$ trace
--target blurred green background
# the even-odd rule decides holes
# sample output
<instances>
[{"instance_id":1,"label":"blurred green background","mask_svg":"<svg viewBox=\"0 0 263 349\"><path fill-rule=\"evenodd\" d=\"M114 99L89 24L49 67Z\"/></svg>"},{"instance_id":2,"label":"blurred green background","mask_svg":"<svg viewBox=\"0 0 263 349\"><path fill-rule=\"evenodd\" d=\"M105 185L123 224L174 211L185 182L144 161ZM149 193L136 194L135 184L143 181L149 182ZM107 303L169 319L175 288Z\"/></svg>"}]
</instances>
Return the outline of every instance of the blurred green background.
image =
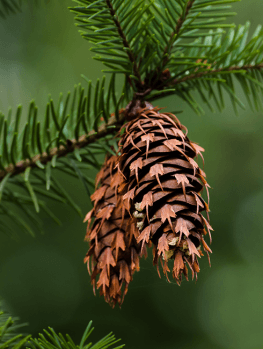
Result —
<instances>
[{"instance_id":1,"label":"blurred green background","mask_svg":"<svg viewBox=\"0 0 263 349\"><path fill-rule=\"evenodd\" d=\"M51 203L50 207L63 220L63 226L57 226L40 213L44 223L45 235L37 231L35 239L18 232L20 240L16 242L5 236L1 236L0 251L0 295L5 299L8 309L29 325L25 330L35 335L50 325L63 333L68 333L78 342L88 322L92 319L95 326L94 341L112 330L129 349L142 348L154 348L177 349L181 348L250 349L263 348L263 292L262 263L263 231L263 160L262 155L263 139L262 135L263 123L262 112L253 112L248 108L236 116L228 100L224 113L213 113L206 109L206 116L198 117L179 99L172 97L157 101L156 105L167 107L167 111L184 110L179 116L182 123L188 127L190 139L205 147L205 170L211 189L211 222L214 229L211 260L213 265L210 269L205 256L201 261L201 271L198 282L183 282L180 288L176 283L167 283L165 277L159 278L151 260L151 255L141 263L141 271L135 274L122 308L112 310L99 295L94 298L89 276L82 259L88 248L87 243L83 242L86 228L81 219L68 206ZM86 86L86 82L79 76L83 74L94 80L101 76L101 64L91 59L88 42L82 39L74 25L74 17L66 7L75 4L69 0L53 0L42 6L24 5L23 13L9 16L6 20L0 19L0 68L1 72L0 93L0 108L5 114L10 106L15 107L22 102L25 112L30 101L33 97L43 113L49 92L57 102L60 92L72 91L74 84L81 82ZM244 25L246 20L251 20L251 29L262 23L263 7L262 1L245 0L233 6L238 15L233 20ZM85 213L90 209L89 199L79 182L65 176L61 179ZM244 99L241 90L239 95Z\"/></svg>"}]
</instances>

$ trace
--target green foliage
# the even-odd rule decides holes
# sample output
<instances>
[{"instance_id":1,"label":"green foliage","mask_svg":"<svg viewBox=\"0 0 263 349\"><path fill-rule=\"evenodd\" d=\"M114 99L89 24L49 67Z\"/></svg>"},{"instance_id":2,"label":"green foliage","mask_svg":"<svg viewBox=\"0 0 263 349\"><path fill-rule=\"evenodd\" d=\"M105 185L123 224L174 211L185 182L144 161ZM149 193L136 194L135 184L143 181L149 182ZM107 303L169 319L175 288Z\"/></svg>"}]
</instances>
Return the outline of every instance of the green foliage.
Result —
<instances>
[{"instance_id":1,"label":"green foliage","mask_svg":"<svg viewBox=\"0 0 263 349\"><path fill-rule=\"evenodd\" d=\"M83 28L80 32L83 37L93 44L91 50L96 53L94 58L104 63L109 69L104 71L110 73L121 73L127 75L136 91L138 85L142 84L141 76L147 68L146 63L147 57L144 58L144 63L141 59L146 51L148 46L151 42L151 37L148 37L147 29L154 17L148 10L153 1L148 2L141 0L126 1L120 0L100 0L96 1L88 0L75 0L80 5L70 9L77 14L78 27Z\"/></svg>"},{"instance_id":2,"label":"green foliage","mask_svg":"<svg viewBox=\"0 0 263 349\"><path fill-rule=\"evenodd\" d=\"M28 0L0 0L0 17L5 18L8 16L8 15L17 13L22 11L22 5ZM34 3L34 5L36 5L40 3L42 1L40 0L31 0L30 3L30 4ZM44 2L48 2L51 0L42 0Z\"/></svg>"},{"instance_id":3,"label":"green foliage","mask_svg":"<svg viewBox=\"0 0 263 349\"><path fill-rule=\"evenodd\" d=\"M6 18L6 16L12 13L20 12L21 10L21 6L23 1L21 0L0 0L0 15L2 18Z\"/></svg>"},{"instance_id":4,"label":"green foliage","mask_svg":"<svg viewBox=\"0 0 263 349\"><path fill-rule=\"evenodd\" d=\"M2 18L6 18L6 15L8 15L11 13L15 13L19 11L21 11L21 1L15 1L5 0L1 0L0 3L0 15Z\"/></svg>"},{"instance_id":5,"label":"green foliage","mask_svg":"<svg viewBox=\"0 0 263 349\"><path fill-rule=\"evenodd\" d=\"M135 91L142 90L142 80L146 78L150 85L160 76L156 72L160 72L164 69L172 54L182 47L196 47L197 44L190 43L186 40L202 36L211 29L234 27L234 24L221 24L229 17L236 13L227 12L232 5L226 5L241 0L215 1L190 0L174 1L161 0L155 1L147 1L135 0L131 1L115 0L74 0L81 5L71 9L77 14L78 27L82 27L81 34L93 44L91 50L97 54L94 58L101 61L109 68L108 72L122 73L129 77Z\"/></svg>"},{"instance_id":6,"label":"green foliage","mask_svg":"<svg viewBox=\"0 0 263 349\"><path fill-rule=\"evenodd\" d=\"M58 149L61 145L68 148L67 140L75 139L77 142L81 135L88 134L95 129L96 133L102 123L107 123L110 117L111 112L114 112L116 107L120 106L120 100L116 100L115 89L115 82L114 75L105 92L105 76L101 82L98 78L95 88L90 80L88 83L88 88L85 90L81 85L75 86L73 94L69 92L64 100L61 93L59 99L57 106L55 106L53 99L49 98L47 105L43 123L38 120L38 109L33 100L29 105L27 121L21 131L20 124L22 109L21 105L17 108L14 121L11 109L7 118L1 113L0 116L0 135L2 139L2 144L0 158L0 166L2 170L11 163L15 166L19 161L33 159L35 155L44 153L51 154L51 150L55 145ZM35 164L42 169L41 159Z\"/></svg>"},{"instance_id":7,"label":"green foliage","mask_svg":"<svg viewBox=\"0 0 263 349\"><path fill-rule=\"evenodd\" d=\"M154 18L148 31L154 32L155 38L158 42L157 48L158 50L158 59L162 59L159 64L164 68L170 55L182 47L195 47L196 44L186 40L206 35L208 31L212 29L213 31L219 28L225 28L234 27L234 24L222 24L227 18L236 14L235 12L228 12L231 8L231 4L241 0L229 0L223 1L219 0L215 1L191 0L172 1L164 0L159 0L154 2L151 10L154 14Z\"/></svg>"},{"instance_id":8,"label":"green foliage","mask_svg":"<svg viewBox=\"0 0 263 349\"><path fill-rule=\"evenodd\" d=\"M182 48L175 53L167 66L169 67L172 77L165 82L169 89L174 88L173 93L165 89L161 92L170 94L174 93L186 101L198 114L203 113L203 109L192 94L194 90L199 93L203 103L207 105L213 111L212 101L216 105L220 112L224 109L224 92L228 94L235 110L237 113L237 106L245 108L244 104L235 93L234 77L239 82L243 89L244 93L251 108L259 109L261 96L263 89L263 33L262 26L258 26L255 32L249 41L248 39L250 23L248 21L244 26L240 25L237 29L231 29L225 36L222 29L217 29L217 36L212 32L203 38L201 37L193 41L197 46ZM149 100L156 99L153 95Z\"/></svg>"},{"instance_id":9,"label":"green foliage","mask_svg":"<svg viewBox=\"0 0 263 349\"><path fill-rule=\"evenodd\" d=\"M234 29L234 25L223 22L235 13L230 11L232 3L240 0L155 0L74 0L78 5L70 9L75 13L82 36L90 42L96 59L104 64L111 75L110 81L106 85L106 79L98 80L94 86L90 80L86 90L79 85L75 87L73 94L68 93L65 98L61 95L56 106L52 99L48 101L43 122L38 121L38 110L34 102L30 104L26 123L21 132L20 123L22 107L18 107L13 121L11 110L7 118L0 113L0 214L10 220L0 220L0 230L10 233L15 222L22 230L33 235L32 224L41 229L41 222L35 212L43 210L58 223L61 223L49 209L44 199L47 198L69 204L81 215L80 209L61 185L55 173L63 172L79 179L90 197L95 181L86 174L89 169L100 169L100 156L117 148L115 133L124 121L119 115L120 108L126 105L132 100L153 101L169 95L174 95L188 103L198 115L204 112L196 97L198 92L203 102L213 111L215 104L220 111L224 108L224 95L229 95L236 111L238 106L245 107L235 92L235 81L241 84L250 106L257 110L260 106L260 95L263 88L262 79L263 57L263 32L260 26L249 40L249 23ZM124 84L121 96L117 95L115 87L115 74L123 74ZM15 205L30 220L30 225L12 210ZM13 0L9 4L22 4ZM0 1L2 5L7 1Z\"/></svg>"},{"instance_id":10,"label":"green foliage","mask_svg":"<svg viewBox=\"0 0 263 349\"><path fill-rule=\"evenodd\" d=\"M4 348L15 349L19 349L23 347L30 337L31 336L26 336L22 334L18 334L18 328L20 332L21 327L25 326L24 324L20 325L17 325L17 318L13 318L7 313L3 311L2 310L2 302L0 302L0 349L6 349Z\"/></svg>"},{"instance_id":11,"label":"green foliage","mask_svg":"<svg viewBox=\"0 0 263 349\"><path fill-rule=\"evenodd\" d=\"M116 132L125 120L119 110L132 100L153 101L171 95L186 102L198 115L204 111L196 96L201 97L202 105L207 105L213 112L215 105L221 112L225 106L224 97L228 94L236 112L238 106L244 108L242 100L236 95L235 84L240 84L251 108L258 110L261 106L261 94L263 90L263 30L260 25L250 39L249 34L249 23L237 27L224 21L236 14L231 11L231 5L238 0L74 0L78 5L70 10L75 13L81 35L91 43L95 59L103 63L110 78L107 84L105 77L93 84L88 80L88 86L85 90L81 85L75 86L73 93L68 93L65 97L61 94L57 104L50 98L47 103L45 115L41 118L34 100L30 103L25 126L21 127L22 106L18 107L14 116L11 109L7 117L0 112L0 230L15 237L17 228L32 235L38 230L42 230L42 223L37 214L40 210L44 210L54 221L60 224L58 219L48 206L47 199L69 204L81 217L81 210L60 182L58 174L63 173L79 179L89 197L94 187L94 179L86 173L93 169L99 170L104 155L108 152L113 153L117 148ZM117 342L111 333L94 345L87 342L92 331L90 322L79 345L75 345L70 337L57 334L51 328L36 339L17 333L19 327L14 319L4 312L0 312L0 349L9 348L19 349L27 345L34 349L101 349L110 347ZM3 19L9 14L19 12L25 0L0 0L0 15ZM124 82L121 96L116 93L115 74L122 74ZM20 216L13 208L19 208ZM123 345L114 348L120 349Z\"/></svg>"},{"instance_id":12,"label":"green foliage","mask_svg":"<svg viewBox=\"0 0 263 349\"><path fill-rule=\"evenodd\" d=\"M241 0L218 1L188 0L172 1L162 0L145 2L139 1L82 0L77 2L82 5L72 9L77 15L78 25L86 31L81 31L82 35L93 44L91 50L98 54L94 58L102 61L107 66L111 68L110 72L123 73L126 77L125 91L132 87L135 93L143 94L146 100L151 101L169 95L174 94L188 103L198 115L203 113L203 109L192 94L194 90L198 91L204 103L214 110L210 100L211 98L221 112L224 106L224 91L229 95L236 112L238 106L245 107L235 93L233 75L240 82L247 96L249 105L258 109L259 105L259 94L261 90L261 73L259 67L262 61L262 32L259 27L250 42L246 43L248 37L249 23L234 30L235 25L222 23L229 17L236 14L229 11L232 4ZM169 79L161 80L164 69L169 69L171 75ZM230 28L229 32L225 34L225 28Z\"/></svg>"},{"instance_id":13,"label":"green foliage","mask_svg":"<svg viewBox=\"0 0 263 349\"><path fill-rule=\"evenodd\" d=\"M31 348L36 349L105 349L111 347L121 340L116 340L115 336L110 333L93 345L92 346L92 342L86 343L94 329L95 328L91 328L92 324L91 320L85 331L81 340L80 345L76 345L68 334L64 337L61 333L57 334L51 327L48 332L44 330L45 335L40 334L38 339L31 339L29 342ZM120 349L124 347L124 344L113 348L111 349Z\"/></svg>"},{"instance_id":14,"label":"green foliage","mask_svg":"<svg viewBox=\"0 0 263 349\"><path fill-rule=\"evenodd\" d=\"M115 336L111 332L93 345L91 342L87 343L94 328L92 328L92 320L88 325L84 333L79 345L76 345L68 334L64 337L61 333L57 334L51 327L48 331L44 330L44 334L39 334L39 339L33 339L30 335L18 334L20 328L26 325L16 325L17 318L13 318L5 312L0 310L0 349L19 349L24 347L34 349L104 349L109 348L116 349L120 349L124 347L124 345L120 345L116 347L112 348L112 346L120 341L120 339L116 340ZM2 309L2 305L0 302L0 306Z\"/></svg>"},{"instance_id":15,"label":"green foliage","mask_svg":"<svg viewBox=\"0 0 263 349\"><path fill-rule=\"evenodd\" d=\"M54 174L54 170L68 174L80 179L89 197L94 187L94 180L87 175L88 170L95 168L99 169L102 164L98 161L97 156L111 150L111 146L117 146L114 136L115 125L108 124L112 112L119 110L124 94L117 98L115 90L115 77L114 74L105 91L105 77L97 82L95 88L89 80L86 91L81 85L75 86L73 94L69 92L64 99L62 93L56 106L51 98L48 102L43 123L38 120L38 109L33 100L30 104L26 123L20 132L20 124L22 106L18 107L13 121L11 109L7 118L0 114L0 134L2 141L2 146L0 150L0 176L2 180L0 186L0 215L5 216L0 223L0 230L12 233L12 224L16 223L22 230L34 235L30 225L23 219L14 213L12 207L17 206L38 230L42 230L41 222L33 212L32 207L38 213L42 208L55 222L60 223L56 216L50 211L44 200L46 198L69 204L82 216L81 210L61 185Z\"/></svg>"}]
</instances>

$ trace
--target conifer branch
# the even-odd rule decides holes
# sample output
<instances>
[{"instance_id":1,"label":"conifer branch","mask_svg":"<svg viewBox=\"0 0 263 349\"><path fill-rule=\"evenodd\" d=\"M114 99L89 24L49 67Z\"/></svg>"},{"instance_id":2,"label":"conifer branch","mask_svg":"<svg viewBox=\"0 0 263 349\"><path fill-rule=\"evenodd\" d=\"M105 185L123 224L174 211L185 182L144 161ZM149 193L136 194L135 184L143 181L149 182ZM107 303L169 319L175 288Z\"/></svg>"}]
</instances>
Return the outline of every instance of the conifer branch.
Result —
<instances>
[{"instance_id":1,"label":"conifer branch","mask_svg":"<svg viewBox=\"0 0 263 349\"><path fill-rule=\"evenodd\" d=\"M75 0L78 4L87 6L77 6L70 9L77 14L76 19L79 23L76 25L82 28L80 32L83 37L95 45L90 48L95 54L94 59L101 61L109 70L103 71L109 73L125 74L129 84L135 90L140 92L144 90L143 80L142 77L147 69L149 63L146 56L143 62L141 58L147 45L151 43L147 36L146 29L153 18L153 15L147 11L151 5L142 0L137 0L127 3L117 0L104 0L100 1L82 0Z\"/></svg>"},{"instance_id":2,"label":"conifer branch","mask_svg":"<svg viewBox=\"0 0 263 349\"><path fill-rule=\"evenodd\" d=\"M11 14L15 14L18 12L22 12L22 5L28 1L26 0L0 0L0 17L6 19L7 16ZM37 0L35 0L34 3L34 5L38 5L41 1ZM43 2L47 3L51 0L46 0Z\"/></svg>"},{"instance_id":3,"label":"conifer branch","mask_svg":"<svg viewBox=\"0 0 263 349\"><path fill-rule=\"evenodd\" d=\"M7 215L13 220L13 215L5 208L8 203L17 205L31 219L32 215L27 208L27 204L33 206L38 213L42 207L46 209L42 196L71 204L79 214L80 210L57 180L53 168L80 179L90 197L90 188L94 188L94 179L87 175L87 170L101 167L100 160L96 159L97 154L114 153L118 149L115 135L125 119L121 108L127 103L129 107L129 116L138 103L150 101L173 94L187 102L196 113L202 114L202 108L191 92L198 92L204 103L213 111L210 99L214 101L220 111L224 108L224 88L234 105L245 106L235 94L233 76L238 80L244 91L250 107L258 109L259 95L263 89L263 31L261 27L257 28L251 40L247 42L249 23L234 30L234 24L221 24L226 18L235 14L227 11L236 0L213 1L201 0L183 0L171 2L167 0L150 1L138 0L74 0L79 5L70 9L77 14L76 18L83 37L93 44L91 49L95 54L94 58L100 61L108 68L105 72L113 74L110 83L106 86L104 77L94 85L89 80L87 92L80 86L75 88L73 98L69 103L70 93L64 101L61 95L57 108L51 98L48 103L43 124L37 117L38 109L31 101L27 121L21 133L19 123L22 107L18 107L14 126L10 119L0 113L0 136L2 137L0 157L0 214ZM118 96L115 86L115 74L122 74L125 78L122 94ZM24 189L27 195L12 190L14 185ZM20 221L18 224L28 231L26 224ZM224 28L231 28L225 36ZM29 171L37 166L39 170Z\"/></svg>"},{"instance_id":4,"label":"conifer branch","mask_svg":"<svg viewBox=\"0 0 263 349\"><path fill-rule=\"evenodd\" d=\"M262 70L263 50L263 31L261 26L257 27L250 40L247 40L249 32L250 23L248 21L245 25L241 25L236 29L231 28L226 34L219 27L216 32L211 30L207 35L196 34L197 39L190 44L178 43L178 50L172 54L165 71L166 75L151 87L152 91L146 97L148 101L153 101L161 97L175 94L186 102L199 115L204 113L201 106L190 91L197 91L204 103L208 105L209 109L214 113L214 109L210 101L213 100L220 112L224 109L224 97L222 91L225 90L229 96L235 111L237 114L237 105L244 109L245 105L238 97L235 92L235 88L233 78L237 79L243 90L246 98L251 109L259 110L260 104L260 98L263 88L263 74Z\"/></svg>"},{"instance_id":5,"label":"conifer branch","mask_svg":"<svg viewBox=\"0 0 263 349\"><path fill-rule=\"evenodd\" d=\"M189 12L193 5L195 1L196 0L189 0L186 6L186 10L185 11L177 21L177 24L175 30L171 33L168 45L165 47L162 59L162 67L161 71L163 70L169 59L169 55L171 50L174 39L178 37L183 24L185 21L189 13Z\"/></svg>"},{"instance_id":6,"label":"conifer branch","mask_svg":"<svg viewBox=\"0 0 263 349\"><path fill-rule=\"evenodd\" d=\"M17 324L17 322L18 318L13 318L5 311L3 311L3 303L1 297L0 300L0 348L2 349L6 348L13 349L18 349L23 348L29 339L30 335L27 336L21 333L17 333L20 328L25 326L27 324Z\"/></svg>"},{"instance_id":7,"label":"conifer branch","mask_svg":"<svg viewBox=\"0 0 263 349\"><path fill-rule=\"evenodd\" d=\"M80 149L85 147L90 144L94 143L98 140L105 137L113 132L111 126L115 126L114 130L118 131L124 119L124 114L120 112L118 121L114 115L109 119L108 123L103 124L99 127L98 132L92 131L87 134L80 136L78 140L74 139L70 140L67 140L67 146L61 145L59 147L55 147L50 150L49 153L44 152L44 153L36 155L30 160L28 159L20 161L15 165L11 164L5 168L5 171L0 169L0 182L8 175L9 177L14 176L18 174L24 173L28 168L36 168L40 166L36 164L40 162L44 166L49 162L53 160L51 159L55 156L59 158L67 156L69 153L73 153L76 149Z\"/></svg>"},{"instance_id":8,"label":"conifer branch","mask_svg":"<svg viewBox=\"0 0 263 349\"><path fill-rule=\"evenodd\" d=\"M107 5L113 18L113 20L117 28L119 34L122 39L123 43L123 46L127 48L128 49L126 52L133 67L133 72L136 77L138 79L139 85L137 82L137 86L140 91L143 85L138 66L137 65L135 57L124 32L122 29L122 27L115 10L114 9L110 0L106 0Z\"/></svg>"},{"instance_id":9,"label":"conifer branch","mask_svg":"<svg viewBox=\"0 0 263 349\"><path fill-rule=\"evenodd\" d=\"M189 12L195 1L196 0L189 0L187 4L185 13L180 17L177 23L177 24L174 34L177 34L178 35L183 24L189 13ZM172 39L172 35L170 38L170 42Z\"/></svg>"},{"instance_id":10,"label":"conifer branch","mask_svg":"<svg viewBox=\"0 0 263 349\"><path fill-rule=\"evenodd\" d=\"M191 81L195 81L193 80L199 79L208 75L216 75L221 73L232 72L248 71L259 70L263 69L263 63L259 63L261 64L254 64L256 65L251 64L242 66L232 66L228 68L211 69L202 71L203 72L198 72L188 75L184 76L184 77L179 79L175 79L166 84L165 81L161 87L163 90L168 92L164 95L166 96L173 95L175 90L171 91L165 90L166 89L171 89L177 85L183 84L184 82ZM153 88L148 88L145 92L141 93L137 93L135 94L136 98L141 99L147 99L146 97L152 93L155 89ZM159 98L159 97L158 93L156 96L148 98L149 101L152 101Z\"/></svg>"},{"instance_id":11,"label":"conifer branch","mask_svg":"<svg viewBox=\"0 0 263 349\"><path fill-rule=\"evenodd\" d=\"M225 3L233 3L241 0L227 0L223 2L218 0L212 2L197 0L187 0L171 2L164 0L159 0L160 4L153 3L152 8L155 17L153 21L153 25L148 33L154 32L156 39L156 49L158 53L158 58L155 62L155 66L150 72L147 77L147 81L151 81L151 86L158 90L160 86L160 81L164 72L168 69L172 72L170 68L170 62L179 52L183 52L185 47L198 47L193 42L189 43L188 39L199 38L204 38L210 30L210 35L218 35L219 29L223 35L223 28L234 28L236 24L221 24L230 16L236 15L234 12L227 12L224 10L231 8L231 5L225 7ZM153 72L155 69L155 75Z\"/></svg>"},{"instance_id":12,"label":"conifer branch","mask_svg":"<svg viewBox=\"0 0 263 349\"><path fill-rule=\"evenodd\" d=\"M39 338L34 338L30 335L26 335L17 330L24 326L27 324L17 324L18 318L11 317L7 312L2 310L2 303L0 299L0 349L19 349L26 348L41 349L83 349L87 348L94 349L105 349L110 347L113 349L121 349L126 345L117 343L122 339L117 339L112 332L111 332L92 345L90 341L90 337L94 329L92 326L92 321L90 321L84 332L79 344L75 344L72 339L67 333L64 337L61 333L57 334L50 326L48 331L44 330L44 334L39 334ZM113 344L115 348L112 348Z\"/></svg>"},{"instance_id":13,"label":"conifer branch","mask_svg":"<svg viewBox=\"0 0 263 349\"><path fill-rule=\"evenodd\" d=\"M20 124L22 105L17 108L14 123L10 122L12 115L10 111L7 118L0 112L0 134L2 141L0 156L0 213L17 225L25 232L34 235L31 225L35 225L38 231L43 231L42 223L34 212L38 213L41 209L57 223L61 224L60 220L50 211L45 202L46 198L69 204L82 217L81 209L74 201L69 194L57 180L53 169L79 179L82 183L89 197L94 186L94 179L89 176L89 170L95 168L99 169L101 165L98 155L113 151L111 147L117 147L117 141L114 137L115 133L114 129L120 126L123 119L121 108L122 103L127 99L125 92L118 97L115 88L115 75L113 74L108 86L105 83L105 77L97 80L96 87L89 80L87 91L79 85L75 87L73 95L69 92L65 100L61 93L57 107L51 98L47 104L44 120L38 121L38 109L33 100L30 104L27 121L22 130ZM0 230L8 233L13 237L17 236L14 230L6 223L1 220L0 225ZM6 208L10 205L19 208L25 216L22 218L14 214L12 210ZM18 192L15 187L19 187L22 191Z\"/></svg>"},{"instance_id":14,"label":"conifer branch","mask_svg":"<svg viewBox=\"0 0 263 349\"><path fill-rule=\"evenodd\" d=\"M188 75L180 79L174 79L172 83L168 85L170 86L169 87L183 83L187 81L198 79L203 77L207 75L212 75L219 74L225 72L245 71L255 70L259 70L263 69L263 63L260 64L252 65L236 66L232 66L228 68L223 68L207 70L201 72L197 72L190 75Z\"/></svg>"},{"instance_id":15,"label":"conifer branch","mask_svg":"<svg viewBox=\"0 0 263 349\"><path fill-rule=\"evenodd\" d=\"M203 101L213 113L214 109L208 99L213 99L219 111L222 112L225 106L224 100L222 92L222 87L227 93L231 99L235 113L239 114L235 105L239 105L244 110L245 106L235 93L232 76L235 76L243 89L247 100L252 110L253 110L253 100L255 109L259 111L259 96L263 89L263 84L258 77L263 76L263 63L256 63L254 64L248 64L241 66L236 65L227 67L198 71L180 78L172 79L162 86L162 90L154 92L150 91L147 99L150 103L163 96L167 96L176 95L183 99L198 115L204 114L204 110L196 99L191 95L190 91L195 91L199 93ZM205 98L205 92L209 92L209 96ZM247 82L250 84L250 90L249 88ZM258 72L258 76L254 73ZM251 101L251 96L254 99Z\"/></svg>"}]
</instances>

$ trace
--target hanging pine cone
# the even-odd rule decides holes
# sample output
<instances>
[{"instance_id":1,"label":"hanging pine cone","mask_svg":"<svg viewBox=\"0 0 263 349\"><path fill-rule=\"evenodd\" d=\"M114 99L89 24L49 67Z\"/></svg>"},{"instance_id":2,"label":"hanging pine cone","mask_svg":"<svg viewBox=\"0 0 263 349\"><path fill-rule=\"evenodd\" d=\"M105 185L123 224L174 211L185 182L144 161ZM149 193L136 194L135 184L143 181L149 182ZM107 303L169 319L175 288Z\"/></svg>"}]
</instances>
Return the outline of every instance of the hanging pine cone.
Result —
<instances>
[{"instance_id":1,"label":"hanging pine cone","mask_svg":"<svg viewBox=\"0 0 263 349\"><path fill-rule=\"evenodd\" d=\"M137 243L136 239L139 235L135 220L128 214L123 205L123 201L117 190L119 185L123 184L123 178L115 168L117 156L111 156L106 159L104 164L96 178L96 190L91 198L94 203L94 207L86 216L84 221L88 221L87 232L85 240L90 241L90 247L84 260L87 264L88 270L91 275L91 281L95 295L96 284L98 289L100 289L100 295L104 295L105 300L114 307L117 302L121 305L128 290L128 285L132 280L132 276L134 272L139 270L139 256L141 253L142 243ZM91 230L90 224L93 217L95 218ZM143 248L143 252L146 258L146 248ZM96 276L99 275L98 279L96 283ZM91 270L90 267L90 258L91 260ZM98 188L99 183L101 183L100 187Z\"/></svg>"},{"instance_id":2,"label":"hanging pine cone","mask_svg":"<svg viewBox=\"0 0 263 349\"><path fill-rule=\"evenodd\" d=\"M204 236L208 231L211 240L210 230L213 230L207 221L200 212L205 210L208 216L209 207L199 194L205 186L208 195L208 185L205 179L205 174L199 167L194 158L199 155L203 158L201 152L205 150L187 138L187 130L172 113L158 113L159 109L141 109L137 107L132 111L138 116L124 126L126 131L119 142L121 155L117 166L120 173L125 177L128 184L124 187L123 194L124 204L129 213L137 219L137 226L140 232L137 241L142 243L142 248L152 242L153 246L154 264L159 272L158 265L160 260L168 281L168 260L174 259L172 274L179 285L181 281L183 272L188 281L188 265L192 271L192 277L196 276L200 269L197 258L202 256L201 243L206 253L212 252L204 240Z\"/></svg>"}]
</instances>

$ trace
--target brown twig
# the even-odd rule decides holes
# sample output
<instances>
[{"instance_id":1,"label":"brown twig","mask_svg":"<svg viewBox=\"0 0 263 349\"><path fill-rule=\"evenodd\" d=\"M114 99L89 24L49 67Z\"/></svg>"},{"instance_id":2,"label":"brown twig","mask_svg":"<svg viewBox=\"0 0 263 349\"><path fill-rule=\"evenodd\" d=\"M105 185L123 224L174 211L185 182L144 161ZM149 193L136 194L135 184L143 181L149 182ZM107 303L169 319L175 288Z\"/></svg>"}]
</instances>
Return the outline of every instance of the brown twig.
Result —
<instances>
[{"instance_id":1,"label":"brown twig","mask_svg":"<svg viewBox=\"0 0 263 349\"><path fill-rule=\"evenodd\" d=\"M219 74L222 72L232 71L247 70L245 71L254 70L258 70L263 69L263 63L259 63L261 64L253 65L245 65L241 67L237 66L233 66L228 68L229 69L221 68L198 72L182 77L184 78L176 79L175 79L167 85L163 85L163 88L172 88L176 85L178 85L188 81L190 81L201 78L207 75ZM173 95L175 93L173 92L169 93L168 92L165 96ZM152 101L156 99L156 98L152 97L154 98L150 98L147 100Z\"/></svg>"},{"instance_id":2,"label":"brown twig","mask_svg":"<svg viewBox=\"0 0 263 349\"><path fill-rule=\"evenodd\" d=\"M20 161L14 166L13 164L8 165L5 170L0 170L0 183L6 175L11 173L11 176L17 175L23 173L29 167L34 168L38 167L36 162L40 161L44 165L51 161L55 154L58 158L63 157L77 149L83 148L89 144L96 142L99 139L104 137L113 132L111 128L108 130L108 126L116 125L115 129L117 132L120 128L124 119L124 112L121 112L117 121L115 115L110 118L107 124L104 124L99 127L98 132L92 131L88 134L83 135L77 140L73 139L68 141L68 146L61 145L58 149L57 147L53 148L47 153L45 152L41 154L36 155L30 160L28 159Z\"/></svg>"},{"instance_id":3,"label":"brown twig","mask_svg":"<svg viewBox=\"0 0 263 349\"><path fill-rule=\"evenodd\" d=\"M143 83L140 74L138 66L137 66L135 57L131 49L127 39L116 14L116 12L113 7L110 0L106 0L107 5L113 18L113 20L117 28L119 34L123 42L124 47L128 48L129 50L126 51L129 58L133 66L133 70L134 76L138 77L139 83L137 81L137 87L139 90L143 90Z\"/></svg>"},{"instance_id":4,"label":"brown twig","mask_svg":"<svg viewBox=\"0 0 263 349\"><path fill-rule=\"evenodd\" d=\"M189 0L187 5L185 13L178 19L177 24L175 30L171 33L169 41L169 43L165 48L163 53L162 62L162 67L161 71L163 70L169 59L168 57L165 57L168 52L169 55L168 48L169 46L171 50L172 39L173 40L175 34L178 35L181 29L183 24L187 17L191 8L193 5L195 1L196 0Z\"/></svg>"},{"instance_id":5,"label":"brown twig","mask_svg":"<svg viewBox=\"0 0 263 349\"><path fill-rule=\"evenodd\" d=\"M216 74L220 74L220 72L231 71L245 70L249 70L262 69L263 67L263 63L255 65L246 65L241 67L237 66L233 66L227 69L223 68L213 69L215 70L209 70L201 72L194 73L190 75L188 75L180 79L174 79L170 86L169 87L191 80L192 80L203 77L203 76L207 75Z\"/></svg>"},{"instance_id":6,"label":"brown twig","mask_svg":"<svg viewBox=\"0 0 263 349\"><path fill-rule=\"evenodd\" d=\"M188 15L190 10L194 4L195 0L189 0L186 7L185 13L184 13L178 18L176 27L175 28L173 32L172 32L168 41L168 43L165 47L161 58L161 62L157 72L155 80L152 83L152 89L155 89L159 81L161 76L165 70L165 67L169 60L169 56L171 51L172 44L174 39L174 36L178 37L178 35Z\"/></svg>"},{"instance_id":7,"label":"brown twig","mask_svg":"<svg viewBox=\"0 0 263 349\"><path fill-rule=\"evenodd\" d=\"M38 167L36 162L40 161L44 165L51 161L55 154L58 158L63 157L70 153L74 152L75 149L79 149L97 141L97 140L106 136L107 135L112 133L112 129L108 129L108 126L115 125L118 132L125 118L125 113L121 110L118 121L115 116L112 116L107 124L103 124L99 129L97 133L95 131L91 131L88 135L83 135L77 140L73 139L68 141L68 146L62 146L62 145L58 148L56 147L52 148L48 154L45 152L41 154L36 155L30 160L28 159L20 161L14 166L13 164L8 165L5 170L0 170L0 183L7 174L11 173L11 177L12 176L23 173L29 167L34 168ZM227 69L223 68L198 72L192 74L179 79L174 79L172 83L168 85L171 87L192 80L200 78L207 75L219 74L225 71L252 70L259 69L263 69L263 63L255 65L245 65L241 67L237 66L233 66ZM145 97L145 94L141 95ZM169 94L165 95L168 96Z\"/></svg>"}]
</instances>

